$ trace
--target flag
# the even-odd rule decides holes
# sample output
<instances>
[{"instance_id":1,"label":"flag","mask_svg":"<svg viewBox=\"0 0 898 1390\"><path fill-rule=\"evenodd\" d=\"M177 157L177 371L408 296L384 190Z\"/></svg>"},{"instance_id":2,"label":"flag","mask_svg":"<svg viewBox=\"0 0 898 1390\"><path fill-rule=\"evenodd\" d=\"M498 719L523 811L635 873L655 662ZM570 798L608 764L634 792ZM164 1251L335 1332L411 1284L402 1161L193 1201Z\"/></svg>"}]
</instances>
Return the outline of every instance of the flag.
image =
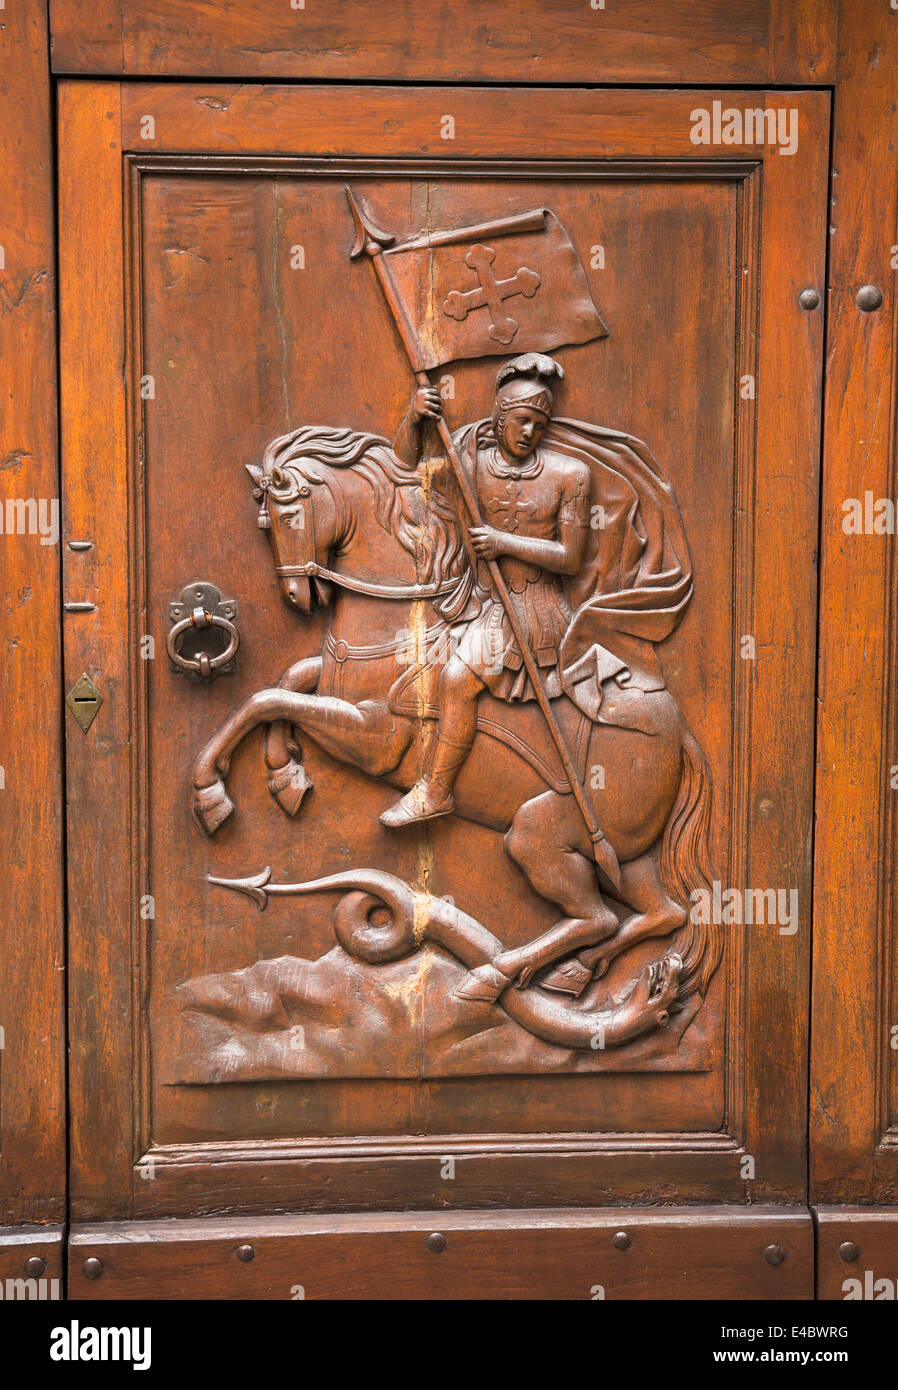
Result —
<instances>
[{"instance_id":1,"label":"flag","mask_svg":"<svg viewBox=\"0 0 898 1390\"><path fill-rule=\"evenodd\" d=\"M580 258L564 226L549 208L539 208L488 223L423 235L382 249L382 267L398 309L417 346L416 370L428 370L454 360L549 350L563 345L584 343L609 333L594 304Z\"/></svg>"}]
</instances>

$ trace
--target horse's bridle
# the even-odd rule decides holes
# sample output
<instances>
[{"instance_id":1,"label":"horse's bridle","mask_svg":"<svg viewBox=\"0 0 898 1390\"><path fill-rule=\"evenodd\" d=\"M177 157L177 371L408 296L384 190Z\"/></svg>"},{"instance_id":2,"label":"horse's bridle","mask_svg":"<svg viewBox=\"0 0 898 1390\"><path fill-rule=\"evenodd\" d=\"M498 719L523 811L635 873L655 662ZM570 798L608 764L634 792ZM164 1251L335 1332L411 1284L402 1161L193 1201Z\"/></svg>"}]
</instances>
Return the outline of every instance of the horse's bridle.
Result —
<instances>
[{"instance_id":1,"label":"horse's bridle","mask_svg":"<svg viewBox=\"0 0 898 1390\"><path fill-rule=\"evenodd\" d=\"M275 565L275 573L280 577L304 577L324 580L344 589L370 596L396 600L430 599L451 591L461 582L460 576L445 580L438 584L384 585L333 571L311 559L300 564ZM307 482L296 486L296 495L303 509L303 515L307 522L303 527L304 533L310 536L313 555L315 551L314 508L305 505L312 494ZM259 483L262 494L260 513L268 517L268 494L271 489L270 476L264 476ZM337 509L337 532L342 533L344 517L342 497L338 495L325 483ZM270 529L270 523L262 528Z\"/></svg>"},{"instance_id":2,"label":"horse's bridle","mask_svg":"<svg viewBox=\"0 0 898 1390\"><path fill-rule=\"evenodd\" d=\"M345 589L371 596L397 600L432 598L451 591L462 581L457 576L437 584L383 585L332 571L312 560L303 564L276 566L275 573L281 577L298 576L323 579Z\"/></svg>"}]
</instances>

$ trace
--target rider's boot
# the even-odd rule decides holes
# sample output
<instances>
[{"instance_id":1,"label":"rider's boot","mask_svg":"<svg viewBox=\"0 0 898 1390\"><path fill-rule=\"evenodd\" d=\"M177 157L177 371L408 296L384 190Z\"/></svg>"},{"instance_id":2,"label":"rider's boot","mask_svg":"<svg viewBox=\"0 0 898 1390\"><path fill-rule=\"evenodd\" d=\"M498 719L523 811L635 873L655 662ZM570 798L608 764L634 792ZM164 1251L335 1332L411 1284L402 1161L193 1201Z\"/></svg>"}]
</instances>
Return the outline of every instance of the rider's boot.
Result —
<instances>
[{"instance_id":1,"label":"rider's boot","mask_svg":"<svg viewBox=\"0 0 898 1390\"><path fill-rule=\"evenodd\" d=\"M438 732L435 739L430 768L418 782L399 800L380 816L380 823L390 828L400 828L409 824L450 814L455 806L453 791L454 782L472 746L473 738L463 741L453 740Z\"/></svg>"}]
</instances>

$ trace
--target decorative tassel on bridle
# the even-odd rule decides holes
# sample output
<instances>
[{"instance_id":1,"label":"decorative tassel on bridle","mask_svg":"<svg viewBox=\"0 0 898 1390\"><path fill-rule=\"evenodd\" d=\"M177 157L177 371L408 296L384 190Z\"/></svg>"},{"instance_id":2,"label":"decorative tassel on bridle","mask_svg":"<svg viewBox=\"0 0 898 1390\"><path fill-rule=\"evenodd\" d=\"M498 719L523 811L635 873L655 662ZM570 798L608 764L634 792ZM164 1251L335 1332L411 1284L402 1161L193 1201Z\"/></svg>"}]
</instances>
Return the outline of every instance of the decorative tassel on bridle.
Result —
<instances>
[{"instance_id":1,"label":"decorative tassel on bridle","mask_svg":"<svg viewBox=\"0 0 898 1390\"><path fill-rule=\"evenodd\" d=\"M271 530L271 521L268 503L268 495L270 484L270 478L267 476L263 476L258 484L261 497L257 518L257 525L259 529L267 530Z\"/></svg>"}]
</instances>

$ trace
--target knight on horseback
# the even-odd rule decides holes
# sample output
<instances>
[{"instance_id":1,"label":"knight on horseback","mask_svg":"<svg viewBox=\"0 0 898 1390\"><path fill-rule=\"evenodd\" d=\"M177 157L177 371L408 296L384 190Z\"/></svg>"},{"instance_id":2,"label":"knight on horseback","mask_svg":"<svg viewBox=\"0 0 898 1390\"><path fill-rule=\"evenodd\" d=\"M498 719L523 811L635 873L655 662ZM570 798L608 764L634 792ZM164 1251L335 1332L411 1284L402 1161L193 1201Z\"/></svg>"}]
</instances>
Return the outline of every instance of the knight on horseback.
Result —
<instances>
[{"instance_id":1,"label":"knight on horseback","mask_svg":"<svg viewBox=\"0 0 898 1390\"><path fill-rule=\"evenodd\" d=\"M586 463L541 443L554 407L552 384L564 380L563 368L550 357L532 352L504 364L498 373L490 428L479 431L459 452L473 485L483 517L494 522L468 529L470 566L460 589L441 605L442 616L460 633L439 678L439 721L426 770L412 788L379 818L391 829L452 813L454 808L453 785L476 737L477 700L484 688L507 702L534 700L535 694L505 609L493 587L484 561L497 558L527 641L544 676L544 688L550 699L562 694L557 654L573 613L562 580L579 573L585 553L590 514L591 477ZM438 390L419 387L395 441L394 450L411 466L418 467L423 451L424 420L438 417L442 406ZM454 436L461 446L469 429Z\"/></svg>"},{"instance_id":2,"label":"knight on horseback","mask_svg":"<svg viewBox=\"0 0 898 1390\"><path fill-rule=\"evenodd\" d=\"M709 854L711 787L708 765L666 683L655 649L678 627L694 593L689 548L673 489L642 442L606 427L554 415L552 390L563 376L554 360L532 353L506 364L499 373L493 413L451 435L440 419L440 395L422 382L392 450L385 439L344 429L304 425L272 441L249 473L285 602L303 616L318 602L333 610L322 652L289 665L278 684L251 694L229 716L194 760L192 805L203 829L211 835L235 809L224 784L234 750L253 728L265 723L269 787L282 809L295 816L310 784L302 767L299 737L303 732L332 757L409 791L383 815L387 825L401 826L450 812L504 833L505 850L537 894L564 914L547 932L471 971L458 997L490 1003L513 983L525 988L538 971L540 988L579 996L617 957L645 938L669 935L686 925L691 893L714 880ZM679 1000L704 991L720 959L719 932L690 922L677 985ZM424 447L422 421L437 417L442 450L438 459ZM596 853L596 837L612 847L619 877L616 883ZM411 664L406 659L409 632L417 634ZM464 514L477 521L470 530L458 527Z\"/></svg>"}]
</instances>

